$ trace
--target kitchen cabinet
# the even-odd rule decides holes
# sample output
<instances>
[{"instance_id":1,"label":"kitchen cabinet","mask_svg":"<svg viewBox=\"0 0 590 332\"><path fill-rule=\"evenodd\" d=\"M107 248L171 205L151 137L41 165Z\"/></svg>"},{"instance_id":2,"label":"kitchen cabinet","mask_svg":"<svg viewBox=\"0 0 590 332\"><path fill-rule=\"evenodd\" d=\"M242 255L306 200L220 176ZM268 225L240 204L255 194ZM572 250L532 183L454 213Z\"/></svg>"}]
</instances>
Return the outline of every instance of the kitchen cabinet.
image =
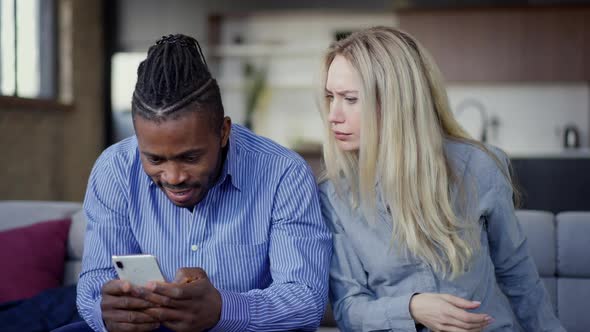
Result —
<instances>
[{"instance_id":1,"label":"kitchen cabinet","mask_svg":"<svg viewBox=\"0 0 590 332\"><path fill-rule=\"evenodd\" d=\"M398 12L399 27L413 35L431 52L447 81L460 82L527 82L536 81L559 82L590 81L590 7L567 7L565 8L531 8L423 10L402 10Z\"/></svg>"},{"instance_id":2,"label":"kitchen cabinet","mask_svg":"<svg viewBox=\"0 0 590 332\"><path fill-rule=\"evenodd\" d=\"M521 208L528 209L544 210L556 213L564 211L590 211L590 164L590 155L577 158L566 155L562 156L541 156L534 158L512 157L511 161L517 184L522 194L522 204Z\"/></svg>"}]
</instances>

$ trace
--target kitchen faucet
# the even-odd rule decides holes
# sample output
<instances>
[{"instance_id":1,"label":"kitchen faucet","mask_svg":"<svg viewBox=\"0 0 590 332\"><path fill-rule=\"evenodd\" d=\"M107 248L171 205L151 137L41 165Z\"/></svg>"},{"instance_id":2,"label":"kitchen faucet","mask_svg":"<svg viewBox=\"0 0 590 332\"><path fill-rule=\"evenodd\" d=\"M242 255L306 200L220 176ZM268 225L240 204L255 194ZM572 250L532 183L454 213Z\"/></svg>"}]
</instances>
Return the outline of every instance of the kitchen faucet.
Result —
<instances>
[{"instance_id":1,"label":"kitchen faucet","mask_svg":"<svg viewBox=\"0 0 590 332\"><path fill-rule=\"evenodd\" d=\"M477 110L480 115L482 126L482 130L480 139L483 143L487 142L488 118L487 111L486 113L485 107L482 103L477 100L469 98L460 102L456 108L455 116L457 117L464 112L465 109L470 108Z\"/></svg>"}]
</instances>

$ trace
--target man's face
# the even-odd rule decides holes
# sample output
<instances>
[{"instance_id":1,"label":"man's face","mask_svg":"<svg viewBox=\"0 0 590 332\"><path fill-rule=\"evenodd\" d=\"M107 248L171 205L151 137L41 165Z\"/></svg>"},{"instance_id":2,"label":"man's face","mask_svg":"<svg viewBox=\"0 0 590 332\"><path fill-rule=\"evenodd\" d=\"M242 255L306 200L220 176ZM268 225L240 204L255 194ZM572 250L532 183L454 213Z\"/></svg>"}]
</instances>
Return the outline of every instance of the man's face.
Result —
<instances>
[{"instance_id":1,"label":"man's face","mask_svg":"<svg viewBox=\"0 0 590 332\"><path fill-rule=\"evenodd\" d=\"M200 202L217 179L221 165L222 150L227 144L231 127L231 121L227 116L221 129L212 129L208 115L195 112L188 112L175 119L169 119L159 122L151 121L136 115L134 122L143 167L145 171L175 205L183 207L191 207Z\"/></svg>"}]
</instances>

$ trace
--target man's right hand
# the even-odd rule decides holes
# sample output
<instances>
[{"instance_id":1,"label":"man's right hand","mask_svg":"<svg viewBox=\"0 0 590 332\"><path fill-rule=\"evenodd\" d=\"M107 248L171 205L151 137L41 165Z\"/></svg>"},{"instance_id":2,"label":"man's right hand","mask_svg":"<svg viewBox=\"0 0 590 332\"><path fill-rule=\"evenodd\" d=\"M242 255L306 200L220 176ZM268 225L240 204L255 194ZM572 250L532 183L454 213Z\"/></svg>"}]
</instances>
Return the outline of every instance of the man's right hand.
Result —
<instances>
[{"instance_id":1,"label":"man's right hand","mask_svg":"<svg viewBox=\"0 0 590 332\"><path fill-rule=\"evenodd\" d=\"M484 314L469 313L465 310L474 309L479 307L480 303L467 300L447 294L426 293L422 293L413 296L410 301L410 313L415 321L427 327L433 331L455 331L459 332L476 331L481 331L489 324L494 321L491 316Z\"/></svg>"},{"instance_id":2,"label":"man's right hand","mask_svg":"<svg viewBox=\"0 0 590 332\"><path fill-rule=\"evenodd\" d=\"M101 303L102 317L108 332L129 331L152 331L160 326L159 322L150 316L142 312L143 310L154 307L154 304L138 297L142 291L139 287L132 286L129 282L120 280L111 280L103 285L102 290L102 299Z\"/></svg>"}]
</instances>

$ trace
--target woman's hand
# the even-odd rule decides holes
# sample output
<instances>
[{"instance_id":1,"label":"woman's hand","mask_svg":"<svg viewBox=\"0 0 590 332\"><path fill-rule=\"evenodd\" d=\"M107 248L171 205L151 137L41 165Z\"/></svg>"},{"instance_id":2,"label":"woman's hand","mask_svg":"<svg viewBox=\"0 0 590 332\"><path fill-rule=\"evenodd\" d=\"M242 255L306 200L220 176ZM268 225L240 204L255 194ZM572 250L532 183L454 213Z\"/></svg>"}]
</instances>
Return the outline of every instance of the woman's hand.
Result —
<instances>
[{"instance_id":1,"label":"woman's hand","mask_svg":"<svg viewBox=\"0 0 590 332\"><path fill-rule=\"evenodd\" d=\"M478 308L480 304L479 302L470 301L447 294L426 293L422 293L413 296L410 301L410 313L415 321L427 327L433 331L448 331L452 332L481 331L489 324L493 322L493 318L486 314L479 314L467 312L466 310Z\"/></svg>"}]
</instances>

